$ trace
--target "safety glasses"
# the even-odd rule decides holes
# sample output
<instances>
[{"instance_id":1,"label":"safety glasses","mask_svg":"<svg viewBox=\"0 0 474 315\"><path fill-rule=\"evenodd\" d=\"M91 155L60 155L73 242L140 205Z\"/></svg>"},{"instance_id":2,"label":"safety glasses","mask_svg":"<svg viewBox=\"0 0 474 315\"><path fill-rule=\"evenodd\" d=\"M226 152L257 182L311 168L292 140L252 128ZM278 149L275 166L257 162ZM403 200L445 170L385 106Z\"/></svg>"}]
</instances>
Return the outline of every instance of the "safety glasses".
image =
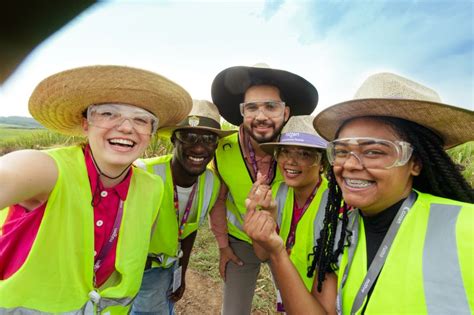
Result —
<instances>
[{"instance_id":1,"label":"safety glasses","mask_svg":"<svg viewBox=\"0 0 474 315\"><path fill-rule=\"evenodd\" d=\"M388 169L405 165L409 160L413 152L413 148L410 143L402 141L393 141L368 137L356 137L352 138L347 138L337 139L328 143L327 150L327 155L329 163L334 166L343 166L353 156L363 167L370 169Z\"/></svg>"},{"instance_id":2,"label":"safety glasses","mask_svg":"<svg viewBox=\"0 0 474 315\"><path fill-rule=\"evenodd\" d=\"M322 152L314 150L299 148L294 148L283 146L279 146L275 151L275 157L278 162L282 163L293 159L299 163L304 166L311 166L317 164L321 161Z\"/></svg>"},{"instance_id":3,"label":"safety glasses","mask_svg":"<svg viewBox=\"0 0 474 315\"><path fill-rule=\"evenodd\" d=\"M272 118L281 116L284 110L285 106L285 102L281 101L262 101L260 102L249 102L241 103L240 106L241 115L245 117L250 117L250 118L258 116L260 112L267 117Z\"/></svg>"},{"instance_id":4,"label":"safety glasses","mask_svg":"<svg viewBox=\"0 0 474 315\"><path fill-rule=\"evenodd\" d=\"M87 117L88 123L94 126L102 128L114 128L123 124L124 120L128 120L137 133L147 135L151 135L155 133L158 127L159 119L149 112L141 108L133 106L117 104L104 104L102 105L93 105L88 108L87 113Z\"/></svg>"}]
</instances>

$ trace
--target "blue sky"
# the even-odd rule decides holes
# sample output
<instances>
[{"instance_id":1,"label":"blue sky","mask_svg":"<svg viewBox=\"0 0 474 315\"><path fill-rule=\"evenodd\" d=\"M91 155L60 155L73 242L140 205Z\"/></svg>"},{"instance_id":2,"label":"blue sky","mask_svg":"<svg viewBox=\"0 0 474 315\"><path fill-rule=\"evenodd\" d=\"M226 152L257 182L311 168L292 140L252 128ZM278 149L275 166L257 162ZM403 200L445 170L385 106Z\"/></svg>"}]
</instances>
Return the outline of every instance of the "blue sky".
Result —
<instances>
[{"instance_id":1,"label":"blue sky","mask_svg":"<svg viewBox=\"0 0 474 315\"><path fill-rule=\"evenodd\" d=\"M27 108L28 98L37 83L47 76L69 68L95 64L116 64L144 68L164 75L186 88L194 98L210 99L210 86L215 75L225 68L237 65L251 65L261 62L299 74L314 84L320 93L320 100L317 111L336 103L351 99L363 80L372 73L384 71L392 72L408 77L437 91L444 102L474 110L474 2L466 0L376 0L372 1L342 0L294 1L142 1L106 1L96 4L40 45L0 89L0 116L18 115L29 116Z\"/></svg>"}]
</instances>

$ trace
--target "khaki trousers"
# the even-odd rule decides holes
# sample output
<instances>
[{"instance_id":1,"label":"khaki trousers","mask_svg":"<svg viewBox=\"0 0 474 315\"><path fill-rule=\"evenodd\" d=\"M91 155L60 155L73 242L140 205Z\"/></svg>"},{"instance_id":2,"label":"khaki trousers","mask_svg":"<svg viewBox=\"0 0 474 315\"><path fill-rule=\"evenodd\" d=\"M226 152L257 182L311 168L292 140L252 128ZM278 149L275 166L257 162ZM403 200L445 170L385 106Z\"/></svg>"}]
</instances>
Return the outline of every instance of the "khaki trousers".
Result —
<instances>
[{"instance_id":1,"label":"khaki trousers","mask_svg":"<svg viewBox=\"0 0 474 315\"><path fill-rule=\"evenodd\" d=\"M224 295L222 311L222 315L245 315L251 313L252 302L256 285L257 278L260 270L261 261L257 257L254 252L252 245L248 244L248 243L229 236L229 240L230 246L236 255L242 260L244 264L243 266L239 266L231 262L228 263L226 269L226 280L224 286Z\"/></svg>"}]
</instances>

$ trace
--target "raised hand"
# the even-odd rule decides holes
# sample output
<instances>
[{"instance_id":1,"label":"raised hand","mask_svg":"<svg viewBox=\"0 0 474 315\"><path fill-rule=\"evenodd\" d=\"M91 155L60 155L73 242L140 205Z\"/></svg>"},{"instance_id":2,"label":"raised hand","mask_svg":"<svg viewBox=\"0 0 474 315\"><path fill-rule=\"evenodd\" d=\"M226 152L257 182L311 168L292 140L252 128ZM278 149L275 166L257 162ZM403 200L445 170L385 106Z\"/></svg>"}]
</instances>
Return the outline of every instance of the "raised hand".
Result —
<instances>
[{"instance_id":1,"label":"raised hand","mask_svg":"<svg viewBox=\"0 0 474 315\"><path fill-rule=\"evenodd\" d=\"M273 218L276 219L277 207L275 202L272 197L272 193L270 185L265 184L266 180L266 176L259 173L257 175L257 179L254 183L245 201L245 204L248 211L249 209L256 210L265 210L271 213Z\"/></svg>"},{"instance_id":2,"label":"raised hand","mask_svg":"<svg viewBox=\"0 0 474 315\"><path fill-rule=\"evenodd\" d=\"M256 244L264 250L270 255L278 253L285 250L284 242L283 241L276 231L276 222L271 212L267 211L260 211L248 206L244 221L244 230L253 241ZM258 257L263 256L266 254L262 253Z\"/></svg>"}]
</instances>

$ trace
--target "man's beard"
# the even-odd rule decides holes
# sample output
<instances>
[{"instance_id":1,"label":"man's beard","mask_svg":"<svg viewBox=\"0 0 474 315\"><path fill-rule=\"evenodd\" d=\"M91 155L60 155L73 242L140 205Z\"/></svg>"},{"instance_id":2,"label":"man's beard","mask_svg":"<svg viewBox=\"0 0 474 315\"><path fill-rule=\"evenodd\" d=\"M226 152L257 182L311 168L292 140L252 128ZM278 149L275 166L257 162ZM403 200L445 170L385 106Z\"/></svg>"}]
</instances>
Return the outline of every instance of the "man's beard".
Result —
<instances>
[{"instance_id":1,"label":"man's beard","mask_svg":"<svg viewBox=\"0 0 474 315\"><path fill-rule=\"evenodd\" d=\"M252 124L250 128L244 125L244 128L248 135L254 140L258 143L266 143L274 141L278 138L280 134L284 124L283 124L277 129L273 123L269 124ZM254 133L252 130L253 127L257 127L259 125L264 125L271 128L275 128L272 134L268 136L264 136Z\"/></svg>"}]
</instances>

